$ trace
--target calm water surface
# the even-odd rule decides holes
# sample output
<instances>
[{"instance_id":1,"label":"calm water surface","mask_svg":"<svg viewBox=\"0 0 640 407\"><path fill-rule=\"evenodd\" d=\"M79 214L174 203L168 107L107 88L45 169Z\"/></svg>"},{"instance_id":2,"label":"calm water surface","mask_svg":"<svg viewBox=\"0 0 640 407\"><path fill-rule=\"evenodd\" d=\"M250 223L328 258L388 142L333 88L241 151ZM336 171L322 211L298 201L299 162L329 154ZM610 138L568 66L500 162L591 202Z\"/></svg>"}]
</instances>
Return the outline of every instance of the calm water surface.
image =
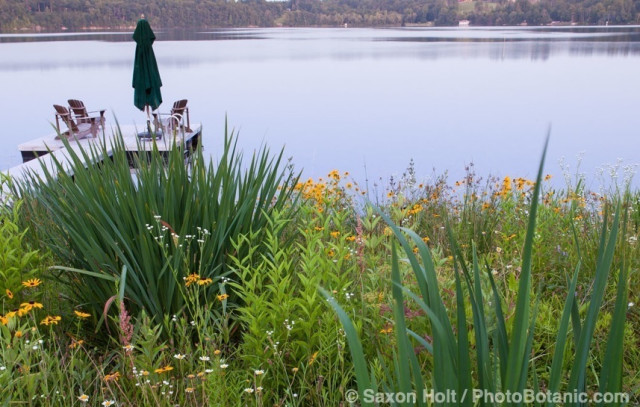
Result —
<instances>
[{"instance_id":1,"label":"calm water surface","mask_svg":"<svg viewBox=\"0 0 640 407\"><path fill-rule=\"evenodd\" d=\"M466 163L474 162L477 173L534 177L547 127L552 129L547 171L563 179L558 161L564 156L572 171L584 172L592 185L600 183L599 169L622 159L627 166L640 162L640 27L603 27L579 28L272 29L228 30L195 33L159 32L154 47L164 85L162 111L167 111L174 100L188 97L192 122L203 123L205 151L215 156L220 147L225 120L240 133L240 144L248 151L266 142L274 151L284 146L285 153L306 176L319 177L335 168L350 172L358 182L400 175L413 158L420 179L448 171L452 180L462 177ZM133 106L132 67L135 46L130 33L0 35L0 170L21 163L17 144L52 132L53 104L65 104L68 98L83 99L90 109L107 108L111 125L115 123L114 114L122 124L142 123L146 117ZM576 169L579 153L583 156L580 169Z\"/></svg>"}]
</instances>

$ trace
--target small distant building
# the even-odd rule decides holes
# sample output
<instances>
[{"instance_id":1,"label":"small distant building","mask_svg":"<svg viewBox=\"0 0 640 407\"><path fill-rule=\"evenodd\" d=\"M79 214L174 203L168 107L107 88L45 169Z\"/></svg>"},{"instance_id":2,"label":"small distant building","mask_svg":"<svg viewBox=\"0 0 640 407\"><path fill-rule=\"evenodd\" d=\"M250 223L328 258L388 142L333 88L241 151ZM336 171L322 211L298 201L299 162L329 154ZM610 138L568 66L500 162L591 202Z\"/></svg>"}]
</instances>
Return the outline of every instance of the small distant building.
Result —
<instances>
[{"instance_id":1,"label":"small distant building","mask_svg":"<svg viewBox=\"0 0 640 407\"><path fill-rule=\"evenodd\" d=\"M470 21L468 20L460 20L459 22L459 26L462 27L468 26L470 25Z\"/></svg>"}]
</instances>

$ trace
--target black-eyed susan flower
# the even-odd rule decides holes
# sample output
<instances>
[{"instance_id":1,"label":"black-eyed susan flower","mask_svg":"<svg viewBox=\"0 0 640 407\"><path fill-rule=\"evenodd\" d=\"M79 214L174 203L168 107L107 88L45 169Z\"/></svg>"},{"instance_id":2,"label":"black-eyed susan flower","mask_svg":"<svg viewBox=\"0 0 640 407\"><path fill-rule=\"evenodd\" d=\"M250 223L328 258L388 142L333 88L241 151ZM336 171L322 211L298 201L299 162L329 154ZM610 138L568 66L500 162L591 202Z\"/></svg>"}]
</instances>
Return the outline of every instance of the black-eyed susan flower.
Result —
<instances>
[{"instance_id":1,"label":"black-eyed susan flower","mask_svg":"<svg viewBox=\"0 0 640 407\"><path fill-rule=\"evenodd\" d=\"M155 373L161 374L173 370L173 367L169 365L167 365L165 366L154 370Z\"/></svg>"},{"instance_id":2,"label":"black-eyed susan flower","mask_svg":"<svg viewBox=\"0 0 640 407\"><path fill-rule=\"evenodd\" d=\"M188 287L193 284L197 282L201 279L200 278L199 274L195 273L193 273L184 278L185 282L185 286Z\"/></svg>"},{"instance_id":3,"label":"black-eyed susan flower","mask_svg":"<svg viewBox=\"0 0 640 407\"><path fill-rule=\"evenodd\" d=\"M33 288L38 286L42 283L40 279L36 278L33 278L22 282L22 285L29 288Z\"/></svg>"},{"instance_id":4,"label":"black-eyed susan flower","mask_svg":"<svg viewBox=\"0 0 640 407\"><path fill-rule=\"evenodd\" d=\"M42 309L43 307L44 306L40 303L33 301L29 301L31 302L22 303L20 306L20 308L24 309L25 311L29 311L33 309L33 308L37 308Z\"/></svg>"},{"instance_id":5,"label":"black-eyed susan flower","mask_svg":"<svg viewBox=\"0 0 640 407\"><path fill-rule=\"evenodd\" d=\"M81 346L84 342L84 340L78 340L72 339L72 341L69 345L70 350L71 349L75 349Z\"/></svg>"},{"instance_id":6,"label":"black-eyed susan flower","mask_svg":"<svg viewBox=\"0 0 640 407\"><path fill-rule=\"evenodd\" d=\"M88 313L86 313L75 309L74 314L80 318L88 318L92 315Z\"/></svg>"},{"instance_id":7,"label":"black-eyed susan flower","mask_svg":"<svg viewBox=\"0 0 640 407\"><path fill-rule=\"evenodd\" d=\"M211 278L207 278L201 277L197 282L198 285L201 286L205 286L210 284L213 282Z\"/></svg>"},{"instance_id":8,"label":"black-eyed susan flower","mask_svg":"<svg viewBox=\"0 0 640 407\"><path fill-rule=\"evenodd\" d=\"M118 381L120 377L120 373L119 372L115 372L115 373L105 375L104 379L102 379L106 382Z\"/></svg>"},{"instance_id":9,"label":"black-eyed susan flower","mask_svg":"<svg viewBox=\"0 0 640 407\"><path fill-rule=\"evenodd\" d=\"M61 319L61 317L59 316L48 316L40 322L40 324L45 325L51 325L56 324L56 326Z\"/></svg>"},{"instance_id":10,"label":"black-eyed susan flower","mask_svg":"<svg viewBox=\"0 0 640 407\"><path fill-rule=\"evenodd\" d=\"M220 301L221 301L225 300L229 298L229 295L225 293L223 294L217 295L217 299Z\"/></svg>"},{"instance_id":11,"label":"black-eyed susan flower","mask_svg":"<svg viewBox=\"0 0 640 407\"><path fill-rule=\"evenodd\" d=\"M5 292L7 296L9 299L13 299L14 295L11 290L7 289L6 288Z\"/></svg>"}]
</instances>

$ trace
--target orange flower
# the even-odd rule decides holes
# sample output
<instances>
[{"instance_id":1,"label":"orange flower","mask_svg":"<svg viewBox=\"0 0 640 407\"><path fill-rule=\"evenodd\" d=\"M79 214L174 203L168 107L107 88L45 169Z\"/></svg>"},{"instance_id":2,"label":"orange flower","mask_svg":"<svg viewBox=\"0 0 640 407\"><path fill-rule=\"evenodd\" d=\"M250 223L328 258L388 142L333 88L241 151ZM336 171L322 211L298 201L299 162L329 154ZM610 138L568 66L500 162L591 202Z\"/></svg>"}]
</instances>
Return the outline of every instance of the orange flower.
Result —
<instances>
[{"instance_id":1,"label":"orange flower","mask_svg":"<svg viewBox=\"0 0 640 407\"><path fill-rule=\"evenodd\" d=\"M314 353L313 353L309 360L308 365L312 365L315 361L317 357L319 352L317 351Z\"/></svg>"},{"instance_id":2,"label":"orange flower","mask_svg":"<svg viewBox=\"0 0 640 407\"><path fill-rule=\"evenodd\" d=\"M188 287L193 284L197 282L200 278L199 274L195 273L193 273L184 278L185 282L185 286Z\"/></svg>"},{"instance_id":3,"label":"orange flower","mask_svg":"<svg viewBox=\"0 0 640 407\"><path fill-rule=\"evenodd\" d=\"M105 382L116 381L120 378L120 373L118 372L114 372L116 373L105 375L104 379L103 379Z\"/></svg>"},{"instance_id":4,"label":"orange flower","mask_svg":"<svg viewBox=\"0 0 640 407\"><path fill-rule=\"evenodd\" d=\"M160 374L173 370L173 367L169 365L162 367L158 369L155 369L154 372Z\"/></svg>"}]
</instances>

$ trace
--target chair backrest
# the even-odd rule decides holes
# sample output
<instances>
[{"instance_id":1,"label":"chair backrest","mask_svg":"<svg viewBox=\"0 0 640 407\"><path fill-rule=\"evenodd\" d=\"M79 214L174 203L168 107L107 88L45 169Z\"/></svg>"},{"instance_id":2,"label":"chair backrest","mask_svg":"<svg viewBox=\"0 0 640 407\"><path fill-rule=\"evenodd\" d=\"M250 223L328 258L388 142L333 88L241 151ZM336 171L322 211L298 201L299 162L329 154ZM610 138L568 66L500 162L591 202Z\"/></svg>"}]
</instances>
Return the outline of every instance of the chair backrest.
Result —
<instances>
[{"instance_id":1,"label":"chair backrest","mask_svg":"<svg viewBox=\"0 0 640 407\"><path fill-rule=\"evenodd\" d=\"M171 112L172 115L177 114L184 115L184 112L187 106L188 101L187 99L184 99L174 102Z\"/></svg>"},{"instance_id":2,"label":"chair backrest","mask_svg":"<svg viewBox=\"0 0 640 407\"><path fill-rule=\"evenodd\" d=\"M68 102L69 106L73 112L73 114L77 117L86 117L88 116L88 112L83 102L79 100L73 99L69 99Z\"/></svg>"},{"instance_id":3,"label":"chair backrest","mask_svg":"<svg viewBox=\"0 0 640 407\"><path fill-rule=\"evenodd\" d=\"M54 105L53 106L56 111L56 116L59 116L67 126L72 133L77 133L79 130L76 124L72 118L70 113L67 108L60 105Z\"/></svg>"}]
</instances>

